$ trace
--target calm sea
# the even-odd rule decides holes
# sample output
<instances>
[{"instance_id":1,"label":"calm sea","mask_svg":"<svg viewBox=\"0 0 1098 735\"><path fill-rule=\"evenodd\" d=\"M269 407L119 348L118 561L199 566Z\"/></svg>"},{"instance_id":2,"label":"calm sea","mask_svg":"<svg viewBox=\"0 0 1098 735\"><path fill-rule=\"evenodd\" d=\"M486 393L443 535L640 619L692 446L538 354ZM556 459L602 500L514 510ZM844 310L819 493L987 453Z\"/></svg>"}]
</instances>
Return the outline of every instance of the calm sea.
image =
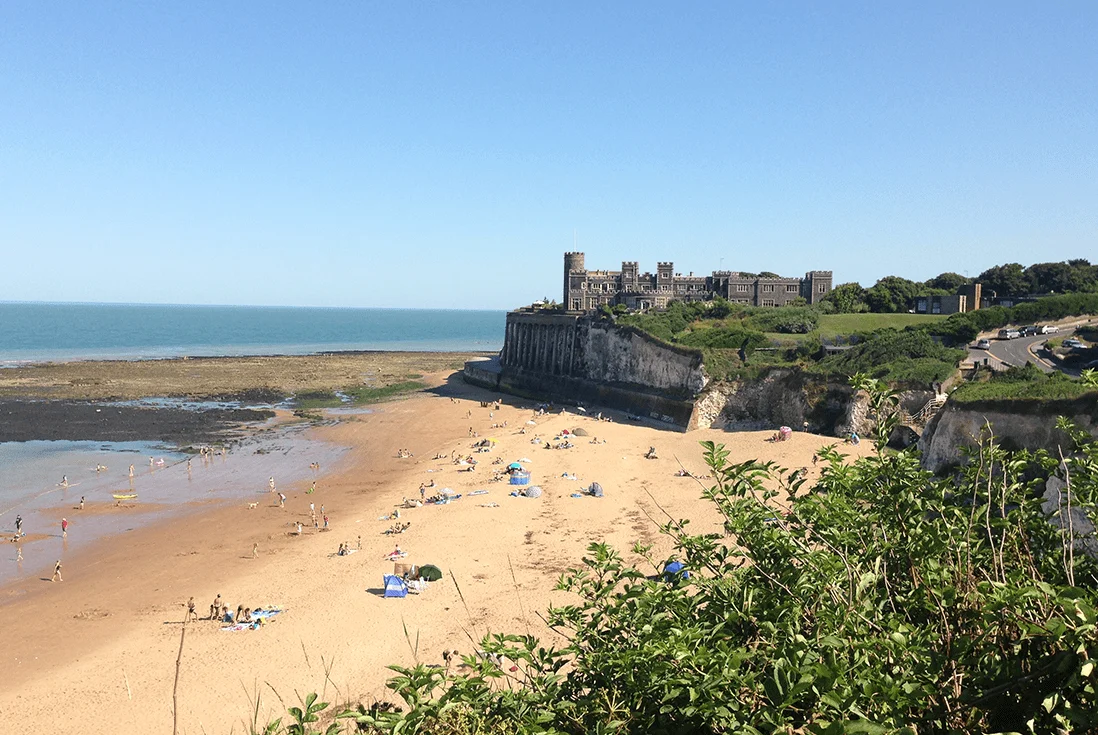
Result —
<instances>
[{"instance_id":1,"label":"calm sea","mask_svg":"<svg viewBox=\"0 0 1098 735\"><path fill-rule=\"evenodd\" d=\"M34 303L0 303L0 365L9 366L27 362L84 359L126 359L273 354L306 354L323 351L360 350L455 351L494 351L502 348L505 319L504 311L147 305Z\"/></svg>"}]
</instances>

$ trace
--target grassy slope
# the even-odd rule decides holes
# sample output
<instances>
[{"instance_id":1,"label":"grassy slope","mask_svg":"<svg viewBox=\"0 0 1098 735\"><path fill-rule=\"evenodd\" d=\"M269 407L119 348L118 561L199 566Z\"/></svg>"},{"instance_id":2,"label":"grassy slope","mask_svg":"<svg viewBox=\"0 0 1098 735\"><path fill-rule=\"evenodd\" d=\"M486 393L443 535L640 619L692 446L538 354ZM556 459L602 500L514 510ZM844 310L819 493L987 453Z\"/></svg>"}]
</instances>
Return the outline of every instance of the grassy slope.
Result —
<instances>
[{"instance_id":1,"label":"grassy slope","mask_svg":"<svg viewBox=\"0 0 1098 735\"><path fill-rule=\"evenodd\" d=\"M820 333L822 337L833 337L839 335L847 335L857 332L865 332L889 327L900 329L908 326L926 324L941 320L946 317L939 315L923 315L902 313L890 314L860 313L862 314L833 314L820 316Z\"/></svg>"}]
</instances>

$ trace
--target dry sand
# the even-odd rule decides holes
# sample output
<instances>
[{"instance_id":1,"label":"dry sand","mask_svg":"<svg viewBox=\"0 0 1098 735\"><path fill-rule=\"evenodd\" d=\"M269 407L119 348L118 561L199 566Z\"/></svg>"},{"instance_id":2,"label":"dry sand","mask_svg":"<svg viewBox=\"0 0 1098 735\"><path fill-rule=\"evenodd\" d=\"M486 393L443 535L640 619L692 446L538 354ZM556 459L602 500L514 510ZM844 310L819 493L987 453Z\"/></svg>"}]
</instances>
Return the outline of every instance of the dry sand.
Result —
<instances>
[{"instance_id":1,"label":"dry sand","mask_svg":"<svg viewBox=\"0 0 1098 735\"><path fill-rule=\"evenodd\" d=\"M552 589L559 573L580 562L588 542L607 541L636 562L629 549L635 541L655 544L658 557L671 549L655 528L665 517L655 502L676 518L691 518L697 532L718 528L718 518L695 480L674 476L681 465L697 473L705 469L699 441L712 438L730 447L733 461L759 457L793 468L810 465L814 451L837 440L798 432L788 443L767 444L768 432L727 433L707 430L684 434L631 423L606 423L575 413L542 417L522 435L517 433L533 415L527 403L508 398L493 417L478 402L494 396L441 375L429 376L440 390L385 404L376 414L348 417L339 425L315 429L328 439L353 447L337 472L321 475L315 495L305 495L307 484L289 489L286 510L264 496L261 507L207 508L179 520L116 537L65 564L63 584L28 578L7 589L0 610L0 719L13 731L36 733L168 732L172 725L172 688L185 602L193 594L201 616L218 593L229 607L276 604L287 610L258 631L224 632L207 620L187 626L179 683L180 733L244 732L258 691L260 720L281 715L305 693L318 690L334 702L386 699L387 664L411 664L416 640L420 661L440 663L443 648L469 653L484 632L526 632L553 637L535 613L567 598ZM398 542L411 563L440 565L446 577L418 596L387 600L378 595L383 578L394 566L382 558ZM487 488L489 494L400 512L411 529L395 538L381 534L392 522L377 520L431 480L458 493ZM534 480L546 493L539 499L509 497L512 485L488 482L497 456L509 462L528 456ZM500 440L494 453L477 455L479 468L470 474L434 454L470 453L469 428ZM535 433L544 438L581 426L606 444L577 437L575 449L549 451L529 442ZM314 534L309 521L309 501L326 508L333 530ZM569 497L594 480L605 488L605 498ZM332 556L342 540L356 546L360 534L363 550L345 558ZM307 526L303 537L288 535L297 519ZM649 446L658 447L659 460L642 458ZM455 576L469 608L462 604L449 573ZM869 442L843 451L864 455ZM563 472L575 472L578 481L562 479ZM257 541L261 557L249 558ZM415 456L398 459L402 447ZM507 429L489 428L507 420Z\"/></svg>"}]
</instances>

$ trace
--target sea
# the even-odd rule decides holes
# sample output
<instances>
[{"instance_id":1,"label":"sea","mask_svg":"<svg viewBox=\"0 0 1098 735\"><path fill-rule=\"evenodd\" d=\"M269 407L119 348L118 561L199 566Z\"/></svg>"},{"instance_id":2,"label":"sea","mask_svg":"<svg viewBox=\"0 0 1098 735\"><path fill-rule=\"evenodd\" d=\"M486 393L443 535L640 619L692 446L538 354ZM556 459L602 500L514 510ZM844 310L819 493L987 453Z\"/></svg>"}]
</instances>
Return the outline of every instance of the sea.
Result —
<instances>
[{"instance_id":1,"label":"sea","mask_svg":"<svg viewBox=\"0 0 1098 735\"><path fill-rule=\"evenodd\" d=\"M377 350L402 351L499 351L504 341L505 311L172 305L0 302L0 368L36 362L93 359L151 359L191 356L297 355L331 351Z\"/></svg>"},{"instance_id":2,"label":"sea","mask_svg":"<svg viewBox=\"0 0 1098 735\"><path fill-rule=\"evenodd\" d=\"M301 427L259 434L211 460L181 453L177 447L149 442L32 441L0 443L0 586L36 579L57 559L80 553L97 539L215 503L274 502L266 481L273 475L280 488L324 478L308 468L315 461L327 471L337 466L345 449L312 439ZM487 352L502 348L505 311L204 306L0 302L0 369L42 362L163 359L184 356L294 355L359 350ZM16 516L21 518L22 542L13 544ZM116 512L119 502L137 507L125 513ZM61 517L70 523L67 537L60 532ZM155 395L142 404L158 405Z\"/></svg>"}]
</instances>

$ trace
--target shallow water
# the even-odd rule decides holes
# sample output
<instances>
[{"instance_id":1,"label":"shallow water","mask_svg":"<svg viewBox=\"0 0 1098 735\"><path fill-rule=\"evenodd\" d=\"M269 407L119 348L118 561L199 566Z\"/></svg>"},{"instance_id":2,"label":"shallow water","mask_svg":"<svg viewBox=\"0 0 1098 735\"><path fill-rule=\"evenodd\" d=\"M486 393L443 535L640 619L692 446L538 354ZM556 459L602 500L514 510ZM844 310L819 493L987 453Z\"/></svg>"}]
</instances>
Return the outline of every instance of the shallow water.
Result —
<instances>
[{"instance_id":1,"label":"shallow water","mask_svg":"<svg viewBox=\"0 0 1098 735\"><path fill-rule=\"evenodd\" d=\"M306 437L307 427L293 426L249 438L232 447L226 454L208 460L149 442L75 442L67 441L0 443L0 531L5 539L0 544L0 583L7 583L20 576L39 574L56 560L81 551L98 538L131 530L176 514L192 511L202 502L271 502L267 479L274 476L279 490L317 476L308 466L315 461L326 471L338 462L346 448ZM23 517L23 563L16 564L16 545L8 541L15 533L15 516ZM116 510L114 494L137 493L137 499L120 501L133 509ZM70 523L67 539L62 538L60 520L64 516ZM130 463L135 466L135 478L127 477ZM85 511L77 509L81 497L85 497ZM60 486L63 475L68 477L69 487ZM109 469L96 473L95 465L104 465Z\"/></svg>"}]
</instances>

